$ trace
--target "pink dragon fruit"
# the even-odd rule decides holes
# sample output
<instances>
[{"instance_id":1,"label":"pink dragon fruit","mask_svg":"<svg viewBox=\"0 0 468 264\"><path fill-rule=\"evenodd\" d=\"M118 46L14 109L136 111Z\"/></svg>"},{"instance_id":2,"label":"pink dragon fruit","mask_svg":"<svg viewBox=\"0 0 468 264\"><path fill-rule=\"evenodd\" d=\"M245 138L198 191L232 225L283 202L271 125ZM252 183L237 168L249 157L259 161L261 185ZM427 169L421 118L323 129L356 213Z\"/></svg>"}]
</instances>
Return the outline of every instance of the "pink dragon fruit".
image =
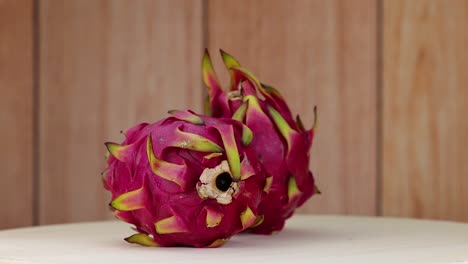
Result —
<instances>
[{"instance_id":1,"label":"pink dragon fruit","mask_svg":"<svg viewBox=\"0 0 468 264\"><path fill-rule=\"evenodd\" d=\"M309 157L316 124L315 120L313 129L305 130L300 118L293 119L290 109L281 95L277 90L270 86L260 83L254 75L246 69L242 67L236 59L227 53L221 50L223 60L231 76L231 83L229 91L224 91L221 87L214 71L209 55L206 50L202 64L204 82L208 89L208 96L206 104L206 114L216 117L231 118L241 121L251 129L254 135L252 144L265 168L267 175L267 181L271 186L267 196L259 207L260 216L257 225L248 230L255 233L268 234L281 230L284 226L285 220L293 215L294 211L315 193L319 192L314 183L314 178L309 168Z\"/></svg>"},{"instance_id":2,"label":"pink dragon fruit","mask_svg":"<svg viewBox=\"0 0 468 264\"><path fill-rule=\"evenodd\" d=\"M173 111L170 116L154 124L141 123L125 132L126 138L122 144L106 143L109 153L107 172L103 180L105 188L112 193L112 201L110 205L118 218L136 226L136 234L125 239L129 242L149 246L176 246L217 247L223 245L231 236L256 224L259 204L266 194L264 190L267 183L263 167L251 145L252 134L249 128L236 120L231 119L204 117L189 111Z\"/></svg>"}]
</instances>

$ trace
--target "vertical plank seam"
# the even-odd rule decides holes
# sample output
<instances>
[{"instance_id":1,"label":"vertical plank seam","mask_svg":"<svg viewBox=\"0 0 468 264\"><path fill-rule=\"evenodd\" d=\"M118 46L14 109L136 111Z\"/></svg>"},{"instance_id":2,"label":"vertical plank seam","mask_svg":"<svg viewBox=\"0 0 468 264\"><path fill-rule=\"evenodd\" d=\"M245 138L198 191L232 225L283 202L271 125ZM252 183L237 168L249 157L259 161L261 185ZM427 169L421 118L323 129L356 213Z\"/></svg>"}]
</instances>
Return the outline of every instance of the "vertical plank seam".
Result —
<instances>
[{"instance_id":1,"label":"vertical plank seam","mask_svg":"<svg viewBox=\"0 0 468 264\"><path fill-rule=\"evenodd\" d=\"M376 53L376 96L377 94L376 102L377 106L376 125L376 151L377 155L376 174L376 212L379 217L383 214L383 143L383 74L383 5L383 0L377 0L376 9L377 7L376 14Z\"/></svg>"},{"instance_id":2,"label":"vertical plank seam","mask_svg":"<svg viewBox=\"0 0 468 264\"><path fill-rule=\"evenodd\" d=\"M201 24L202 28L201 33L202 31L202 38L201 36L202 42L202 49L203 51L208 48L209 36L208 24L209 22L209 17L208 5L209 7L208 1L210 0L202 0L202 19ZM201 94L202 92L201 101L201 108L204 113L205 107L205 99L207 95L207 89L205 89L203 80L201 80ZM199 73L200 75L201 73L201 68L200 68ZM201 67L201 57L200 59L200 67Z\"/></svg>"},{"instance_id":3,"label":"vertical plank seam","mask_svg":"<svg viewBox=\"0 0 468 264\"><path fill-rule=\"evenodd\" d=\"M32 81L33 105L32 109L33 125L33 150L32 193L32 221L34 226L39 225L39 181L40 173L39 169L40 163L40 149L39 151L40 139L39 135L40 129L40 119L39 107L40 99L39 101L40 92L39 88L40 74L40 26L39 21L40 19L39 0L33 0L32 21L32 33L33 37L32 50L33 57L32 68Z\"/></svg>"}]
</instances>

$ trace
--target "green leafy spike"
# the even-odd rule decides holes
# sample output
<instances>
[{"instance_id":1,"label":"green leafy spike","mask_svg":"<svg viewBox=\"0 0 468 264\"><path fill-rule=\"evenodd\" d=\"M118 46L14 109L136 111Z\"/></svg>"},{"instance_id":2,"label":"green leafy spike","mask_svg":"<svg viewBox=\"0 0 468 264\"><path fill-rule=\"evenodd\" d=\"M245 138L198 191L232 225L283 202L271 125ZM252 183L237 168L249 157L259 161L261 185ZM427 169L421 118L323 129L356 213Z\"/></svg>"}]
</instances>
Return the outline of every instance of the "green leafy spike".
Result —
<instances>
[{"instance_id":1,"label":"green leafy spike","mask_svg":"<svg viewBox=\"0 0 468 264\"><path fill-rule=\"evenodd\" d=\"M237 59L236 60L233 56L221 49L220 48L220 52L224 63L228 69L229 69L233 67L240 67L240 64Z\"/></svg>"},{"instance_id":2,"label":"green leafy spike","mask_svg":"<svg viewBox=\"0 0 468 264\"><path fill-rule=\"evenodd\" d=\"M226 152L227 158L232 175L235 181L236 180L240 179L241 174L240 171L240 159L238 150L235 139L233 127L229 125L230 126L222 126L216 127L220 133L224 146Z\"/></svg>"},{"instance_id":3,"label":"green leafy spike","mask_svg":"<svg viewBox=\"0 0 468 264\"><path fill-rule=\"evenodd\" d=\"M139 189L122 194L112 201L110 205L115 209L122 211L131 211L139 209L144 208L144 197L145 193L144 186L140 188Z\"/></svg>"},{"instance_id":4,"label":"green leafy spike","mask_svg":"<svg viewBox=\"0 0 468 264\"><path fill-rule=\"evenodd\" d=\"M159 247L159 244L154 241L151 237L146 234L138 233L126 238L125 237L125 241L130 242L128 243L133 243L149 247Z\"/></svg>"},{"instance_id":5,"label":"green leafy spike","mask_svg":"<svg viewBox=\"0 0 468 264\"><path fill-rule=\"evenodd\" d=\"M288 146L288 150L292 149L291 148L291 137L295 132L289 125L286 121L275 109L270 106L268 106L268 110L275 124L284 138L287 142Z\"/></svg>"},{"instance_id":6,"label":"green leafy spike","mask_svg":"<svg viewBox=\"0 0 468 264\"><path fill-rule=\"evenodd\" d=\"M252 142L253 138L253 133L250 128L245 125L243 125L242 136L242 144L245 146L247 146Z\"/></svg>"},{"instance_id":7,"label":"green leafy spike","mask_svg":"<svg viewBox=\"0 0 468 264\"><path fill-rule=\"evenodd\" d=\"M247 108L247 104L245 101L236 111L231 118L238 121L243 122Z\"/></svg>"},{"instance_id":8,"label":"green leafy spike","mask_svg":"<svg viewBox=\"0 0 468 264\"><path fill-rule=\"evenodd\" d=\"M172 146L187 149L203 152L223 152L223 148L218 145L212 141L202 136L195 134L187 132L182 131L178 128L176 131L177 136L175 141L171 143Z\"/></svg>"},{"instance_id":9,"label":"green leafy spike","mask_svg":"<svg viewBox=\"0 0 468 264\"><path fill-rule=\"evenodd\" d=\"M185 121L193 124L200 125L204 124L204 122L202 118L194 114L190 111L186 110L184 111L176 110L172 110L167 112L172 115L175 118L179 120Z\"/></svg>"}]
</instances>

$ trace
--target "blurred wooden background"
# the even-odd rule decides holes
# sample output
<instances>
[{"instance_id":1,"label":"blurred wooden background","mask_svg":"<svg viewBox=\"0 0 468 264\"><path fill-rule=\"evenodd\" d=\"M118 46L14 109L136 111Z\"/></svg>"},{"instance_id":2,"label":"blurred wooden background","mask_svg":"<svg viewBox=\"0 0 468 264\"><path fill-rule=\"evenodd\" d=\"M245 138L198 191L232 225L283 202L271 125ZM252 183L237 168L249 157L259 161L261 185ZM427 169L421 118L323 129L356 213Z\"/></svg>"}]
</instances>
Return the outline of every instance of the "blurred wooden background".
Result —
<instances>
[{"instance_id":1,"label":"blurred wooden background","mask_svg":"<svg viewBox=\"0 0 468 264\"><path fill-rule=\"evenodd\" d=\"M229 81L217 52L220 47L232 54L263 81L280 89L290 103L293 112L300 113L308 126L312 125L314 104L319 107L319 128L312 153L312 165L323 194L310 200L299 212L395 216L468 221L468 4L468 0L305 0L203 1L45 0L0 0L0 135L2 139L0 158L0 228L104 219L109 218L107 207L109 197L102 188L100 174L105 167L103 142L123 140L119 132L138 122L155 121L164 116L168 109L189 108L201 111L204 88L201 81L201 60L203 49L207 46L214 58L217 71L224 83Z\"/></svg>"}]
</instances>

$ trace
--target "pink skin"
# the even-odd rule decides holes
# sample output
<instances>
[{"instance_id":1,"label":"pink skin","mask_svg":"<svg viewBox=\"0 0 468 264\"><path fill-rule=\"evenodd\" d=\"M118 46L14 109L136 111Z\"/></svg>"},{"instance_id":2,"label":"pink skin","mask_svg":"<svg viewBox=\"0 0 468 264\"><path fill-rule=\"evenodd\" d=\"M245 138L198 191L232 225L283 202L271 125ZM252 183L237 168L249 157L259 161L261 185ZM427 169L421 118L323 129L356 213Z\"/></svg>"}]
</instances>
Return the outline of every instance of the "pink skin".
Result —
<instances>
[{"instance_id":1,"label":"pink skin","mask_svg":"<svg viewBox=\"0 0 468 264\"><path fill-rule=\"evenodd\" d=\"M272 188L259 207L259 213L264 215L264 221L259 225L248 230L254 233L263 234L269 234L273 232L282 230L286 219L292 216L296 208L305 203L315 193L315 184L313 175L309 170L309 154L313 138L314 129L305 131L294 120L287 104L279 93L269 92L252 76L240 69L240 65L229 67L225 61L233 79L229 91L223 91L218 83L212 80L217 80L215 76L211 76L210 83L205 83L211 90L216 91L216 97L210 98L211 116L216 117L232 117L242 104L242 100L229 100L227 94L242 87L242 96L252 95L258 100L261 110L247 107L246 114L242 121L252 130L254 136L251 145L255 148L268 176L273 176ZM289 137L291 145L289 151L286 138L281 133L268 110L268 106L274 108L287 123L293 132ZM290 176L295 178L300 194L289 199L288 194L288 184ZM222 51L223 60L226 56L232 57L228 54ZM210 70L211 74L215 74L213 70ZM228 104L229 109L225 109ZM225 102L226 98L229 102Z\"/></svg>"},{"instance_id":2,"label":"pink skin","mask_svg":"<svg viewBox=\"0 0 468 264\"><path fill-rule=\"evenodd\" d=\"M122 145L134 144L131 149L130 158L123 162L112 156L108 158L108 169L104 181L104 185L112 194L113 201L121 195L138 189L144 186L143 202L144 208L128 211L121 211L114 209L116 216L126 222L133 224L140 233L152 235L155 242L161 246L183 246L206 247L218 239L227 239L233 235L244 230L240 217L241 213L248 207L257 215L259 203L266 194L263 190L265 183L265 175L262 167L251 145L246 146L241 142L242 124L232 119L219 119L195 115L204 120L204 125L190 123L171 116L153 124L140 124L128 130L125 134L126 138ZM202 200L197 191L196 186L204 169L215 167L227 158L225 149L221 156L205 159L203 158L212 152L203 152L171 146L180 141L176 134L176 129L202 136L225 148L217 127L229 125L233 127L240 160L247 156L256 174L241 181L239 191L230 204L219 204L216 199L207 198ZM151 134L154 155L161 160L177 164L186 164L186 168L183 178L186 188L182 190L178 184L158 176L152 171L147 154L147 137ZM174 215L178 216L185 231L179 233L157 234L154 223ZM206 218L207 213L206 208L223 214L221 222L216 227L207 227Z\"/></svg>"}]
</instances>

